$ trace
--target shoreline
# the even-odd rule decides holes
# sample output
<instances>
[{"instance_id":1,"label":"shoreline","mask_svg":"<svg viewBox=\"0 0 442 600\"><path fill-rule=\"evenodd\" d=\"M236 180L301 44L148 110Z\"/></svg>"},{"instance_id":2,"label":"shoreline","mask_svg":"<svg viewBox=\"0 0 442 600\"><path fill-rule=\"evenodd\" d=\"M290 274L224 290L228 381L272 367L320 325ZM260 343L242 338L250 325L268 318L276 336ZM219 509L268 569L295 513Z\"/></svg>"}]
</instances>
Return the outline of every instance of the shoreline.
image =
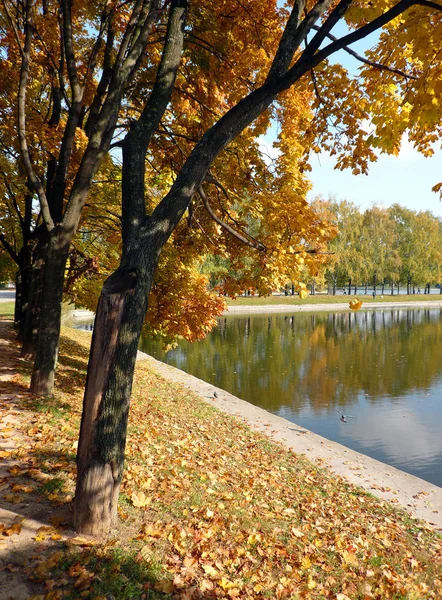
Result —
<instances>
[{"instance_id":1,"label":"shoreline","mask_svg":"<svg viewBox=\"0 0 442 600\"><path fill-rule=\"evenodd\" d=\"M360 312L364 310L369 310L401 308L442 308L442 300L440 301L415 301L405 302L401 301L383 302L381 301L363 302L362 308L357 311L351 311L348 301L335 304L328 303L318 304L307 304L303 305L293 304L244 305L231 306L222 314L225 316L232 314L250 313L291 312L305 312L310 311L321 312L319 311L328 312L341 311L346 310L352 312Z\"/></svg>"},{"instance_id":2,"label":"shoreline","mask_svg":"<svg viewBox=\"0 0 442 600\"><path fill-rule=\"evenodd\" d=\"M362 308L357 311L351 311L347 301L335 304L304 304L306 305L292 304L242 305L234 306L230 305L222 314L222 316L229 316L239 314L256 313L254 314L264 313L297 312L306 312L310 311L317 312L328 312L341 311L360 312L366 310L378 310L404 308L442 308L442 300L438 301L415 301L405 302L401 301L395 302L364 302ZM86 309L73 309L71 315L74 320L90 319L94 317L94 313Z\"/></svg>"},{"instance_id":3,"label":"shoreline","mask_svg":"<svg viewBox=\"0 0 442 600\"><path fill-rule=\"evenodd\" d=\"M251 428L282 444L296 453L304 456L321 468L329 469L349 482L366 490L381 500L388 501L403 509L412 517L424 520L434 529L442 533L442 488L424 480L350 449L336 442L331 441L291 422L267 411L174 367L157 360L145 353L138 351L137 360L147 360L154 371L169 381L180 384L195 393L206 403L217 408L223 412L238 418ZM212 396L215 390L218 397Z\"/></svg>"}]
</instances>

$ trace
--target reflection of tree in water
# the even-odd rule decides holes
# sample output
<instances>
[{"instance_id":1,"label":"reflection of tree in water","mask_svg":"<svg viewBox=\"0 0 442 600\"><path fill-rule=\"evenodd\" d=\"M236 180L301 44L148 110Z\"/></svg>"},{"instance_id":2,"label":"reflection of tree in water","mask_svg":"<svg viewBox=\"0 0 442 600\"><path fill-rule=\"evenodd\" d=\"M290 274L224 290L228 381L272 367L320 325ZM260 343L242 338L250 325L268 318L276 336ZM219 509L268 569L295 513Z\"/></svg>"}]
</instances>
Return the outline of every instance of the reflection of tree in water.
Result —
<instances>
[{"instance_id":1,"label":"reflection of tree in water","mask_svg":"<svg viewBox=\"0 0 442 600\"><path fill-rule=\"evenodd\" d=\"M355 313L316 313L289 315L229 317L219 319L219 326L204 341L193 344L182 344L179 349L170 352L167 361L201 378L272 411L288 405L294 410L308 402L313 408L320 409L327 405L343 406L350 403L360 394L366 394L373 403L386 396L395 397L416 389L427 389L441 373L442 367L439 357L442 334L442 311L437 309L418 309L410 310L392 309L381 311L367 311ZM158 357L158 351L145 345L142 348Z\"/></svg>"}]
</instances>

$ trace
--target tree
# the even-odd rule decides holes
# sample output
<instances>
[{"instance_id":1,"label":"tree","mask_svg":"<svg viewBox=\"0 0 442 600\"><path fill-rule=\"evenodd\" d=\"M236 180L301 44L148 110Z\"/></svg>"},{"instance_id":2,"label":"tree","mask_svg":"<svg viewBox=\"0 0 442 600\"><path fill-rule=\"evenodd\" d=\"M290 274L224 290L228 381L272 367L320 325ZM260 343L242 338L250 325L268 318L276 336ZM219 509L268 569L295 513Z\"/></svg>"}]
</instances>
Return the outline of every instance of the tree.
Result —
<instances>
[{"instance_id":1,"label":"tree","mask_svg":"<svg viewBox=\"0 0 442 600\"><path fill-rule=\"evenodd\" d=\"M341 82L346 78L341 71L333 78L334 68L325 61L334 53L384 26L389 26L389 38L380 38L380 48L391 48L390 40L397 34L402 44L419 39L423 43L427 32L440 18L440 5L434 2L407 0L384 6L342 0L336 3L324 0L308 6L297 0L289 12L279 11L273 2L265 3L266 14L285 17L285 25L279 39L263 47L263 69L260 63L250 65L247 84L242 87L234 80L234 93L223 105L226 109L206 130L183 161L169 190L150 213L146 212L144 193L144 164L148 147L166 109L178 68L183 40L183 17L186 7L185 2L172 2L169 10L168 29L153 89L141 112L141 116L133 125L123 143L123 184L122 209L123 246L121 265L106 281L98 304L86 386L78 455L78 477L75 504L75 522L78 530L96 534L108 530L115 521L118 493L122 474L127 422L133 373L139 336L147 305L147 299L162 249L198 194L209 213L211 207L207 194L208 185L216 185L210 174L211 167L222 163L221 153L239 136L265 113L276 99L281 102L288 89L302 90L310 85L313 69L313 88L332 82L327 94L336 98L334 115L343 126L348 140L344 145L341 165L353 164L353 168L364 170L372 141L358 123L368 115L360 96L347 108L339 98L351 99ZM308 221L303 219L305 206L287 190L287 196L281 196L286 212L295 206L302 211L294 221L288 217L285 238L279 241L281 249L298 265L304 257L291 240L301 241ZM405 79L408 86L407 63L395 68L398 62L403 63L403 54L396 52L388 68L382 68L383 77L397 88L393 81ZM240 24L253 13L252 5L242 6L226 4L218 16ZM418 81L423 81L433 66L434 52L430 51L419 63L422 72L410 61ZM354 31L336 41L330 31L343 17ZM248 244L263 252L263 261L272 264L272 256L251 239ZM278 202L270 196L266 218L271 219ZM258 20L254 22L259 32L265 31L267 22ZM212 35L214 21L205 26ZM324 96L322 88L317 95L318 104ZM380 66L370 61L371 69L377 70ZM382 88L377 99L385 96ZM317 237L321 238L319 222ZM225 40L233 39L224 33ZM321 80L318 85L317 71Z\"/></svg>"},{"instance_id":2,"label":"tree","mask_svg":"<svg viewBox=\"0 0 442 600\"><path fill-rule=\"evenodd\" d=\"M80 222L81 214L94 177L111 144L125 91L141 65L146 45L156 22L161 20L160 0L128 3L75 2L75 11L71 0L38 3L34 0L21 0L14 11L8 0L2 3L2 19L5 24L7 64L21 64L16 94L18 111L17 128L21 160L30 189L38 198L44 223L44 234L41 239L41 255L44 264L42 294L44 309L41 314L31 389L38 394L51 394L58 345L64 274L70 245Z\"/></svg>"}]
</instances>

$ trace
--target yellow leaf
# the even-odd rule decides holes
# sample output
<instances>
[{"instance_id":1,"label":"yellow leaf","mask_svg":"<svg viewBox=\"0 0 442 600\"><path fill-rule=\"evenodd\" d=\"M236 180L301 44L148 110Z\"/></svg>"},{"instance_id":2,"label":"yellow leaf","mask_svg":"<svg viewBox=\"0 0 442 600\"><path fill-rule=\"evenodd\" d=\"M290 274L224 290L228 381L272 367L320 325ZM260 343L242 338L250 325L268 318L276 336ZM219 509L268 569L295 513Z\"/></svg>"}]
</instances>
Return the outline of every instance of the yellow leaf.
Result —
<instances>
[{"instance_id":1,"label":"yellow leaf","mask_svg":"<svg viewBox=\"0 0 442 600\"><path fill-rule=\"evenodd\" d=\"M168 580L162 580L164 581L159 581L155 583L154 590L169 594L174 592L175 588L175 587L172 581Z\"/></svg>"},{"instance_id":2,"label":"yellow leaf","mask_svg":"<svg viewBox=\"0 0 442 600\"><path fill-rule=\"evenodd\" d=\"M311 567L311 562L308 556L307 556L303 558L301 562L301 566L302 568L307 570L308 569Z\"/></svg>"},{"instance_id":3,"label":"yellow leaf","mask_svg":"<svg viewBox=\"0 0 442 600\"><path fill-rule=\"evenodd\" d=\"M307 585L308 589L314 589L317 585L317 583L313 580L312 576L309 576Z\"/></svg>"},{"instance_id":4,"label":"yellow leaf","mask_svg":"<svg viewBox=\"0 0 442 600\"><path fill-rule=\"evenodd\" d=\"M203 567L204 572L210 576L214 577L218 575L219 574L217 570L211 565L203 565L202 569Z\"/></svg>"},{"instance_id":5,"label":"yellow leaf","mask_svg":"<svg viewBox=\"0 0 442 600\"><path fill-rule=\"evenodd\" d=\"M13 523L10 527L6 528L3 530L3 534L7 536L11 536L15 534L17 535L20 534L22 527L21 523Z\"/></svg>"},{"instance_id":6,"label":"yellow leaf","mask_svg":"<svg viewBox=\"0 0 442 600\"><path fill-rule=\"evenodd\" d=\"M231 582L231 581L224 577L222 577L221 580L218 581L218 585L224 589L224 590L228 590L236 586L235 585L235 584Z\"/></svg>"},{"instance_id":7,"label":"yellow leaf","mask_svg":"<svg viewBox=\"0 0 442 600\"><path fill-rule=\"evenodd\" d=\"M298 529L297 529L293 527L291 530L291 533L297 537L300 538L304 537L304 533Z\"/></svg>"},{"instance_id":8,"label":"yellow leaf","mask_svg":"<svg viewBox=\"0 0 442 600\"><path fill-rule=\"evenodd\" d=\"M353 566L358 566L359 563L355 554L350 552L344 551L342 554L343 563Z\"/></svg>"},{"instance_id":9,"label":"yellow leaf","mask_svg":"<svg viewBox=\"0 0 442 600\"><path fill-rule=\"evenodd\" d=\"M131 500L134 506L137 507L141 508L149 506L151 502L151 498L146 496L144 492L140 491L139 493L133 492L131 495Z\"/></svg>"},{"instance_id":10,"label":"yellow leaf","mask_svg":"<svg viewBox=\"0 0 442 600\"><path fill-rule=\"evenodd\" d=\"M360 300L356 298L349 302L349 306L351 310L359 310L362 306L363 302Z\"/></svg>"},{"instance_id":11,"label":"yellow leaf","mask_svg":"<svg viewBox=\"0 0 442 600\"><path fill-rule=\"evenodd\" d=\"M68 546L93 546L98 544L101 542L98 540L93 539L89 539L79 536L75 537L67 540L66 543Z\"/></svg>"}]
</instances>

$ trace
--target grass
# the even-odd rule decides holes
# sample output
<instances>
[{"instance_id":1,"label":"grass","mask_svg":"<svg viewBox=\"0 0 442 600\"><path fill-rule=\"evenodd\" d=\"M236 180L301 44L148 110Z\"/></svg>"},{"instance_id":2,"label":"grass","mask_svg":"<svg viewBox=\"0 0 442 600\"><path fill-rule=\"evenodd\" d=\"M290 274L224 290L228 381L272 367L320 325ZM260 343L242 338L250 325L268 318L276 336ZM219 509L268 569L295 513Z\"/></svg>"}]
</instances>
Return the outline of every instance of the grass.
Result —
<instances>
[{"instance_id":1,"label":"grass","mask_svg":"<svg viewBox=\"0 0 442 600\"><path fill-rule=\"evenodd\" d=\"M442 295L438 294L430 295L396 295L392 296L387 293L382 297L379 293L374 300L370 294L366 296L363 294L347 296L342 295L338 296L321 295L309 296L302 300L297 296L286 296L244 297L240 296L235 299L230 298L226 299L228 306L249 306L286 305L303 305L332 304L343 304L347 305L351 299L357 297L364 302L384 302L388 303L405 302L412 304L416 302L442 302Z\"/></svg>"},{"instance_id":2,"label":"grass","mask_svg":"<svg viewBox=\"0 0 442 600\"><path fill-rule=\"evenodd\" d=\"M218 598L338 599L365 600L369 598L423 600L442 597L442 538L408 515L251 430L238 420L217 411L180 385L169 383L149 370L148 364L142 360L137 366L133 390L125 474L122 484L119 509L120 527L108 539L78 546L62 540L50 555L41 557L31 549L30 568L35 579L49 586L47 598L138 599L208 600ZM34 470L45 471L51 478L44 490L54 504L69 506L74 488L75 464L73 453L79 425L90 335L85 332L63 329L55 399L48 401L30 400L22 407L30 413L25 430L33 441L31 450L16 457Z\"/></svg>"},{"instance_id":3,"label":"grass","mask_svg":"<svg viewBox=\"0 0 442 600\"><path fill-rule=\"evenodd\" d=\"M10 318L14 316L14 312L15 302L11 301L7 301L5 302L0 302L0 319L6 319Z\"/></svg>"}]
</instances>

